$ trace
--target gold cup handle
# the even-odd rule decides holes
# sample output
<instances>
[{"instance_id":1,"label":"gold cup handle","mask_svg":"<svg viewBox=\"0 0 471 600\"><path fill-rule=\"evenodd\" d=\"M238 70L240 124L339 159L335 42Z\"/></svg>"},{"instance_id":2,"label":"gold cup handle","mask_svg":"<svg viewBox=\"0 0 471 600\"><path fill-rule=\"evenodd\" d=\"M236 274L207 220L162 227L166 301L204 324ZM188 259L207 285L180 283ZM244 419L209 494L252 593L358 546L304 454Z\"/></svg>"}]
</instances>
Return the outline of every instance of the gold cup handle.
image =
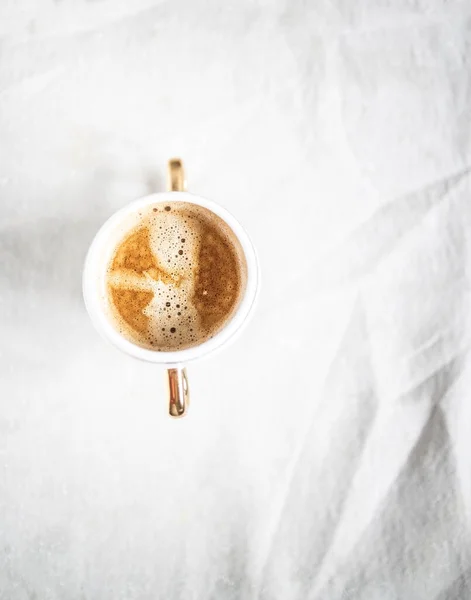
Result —
<instances>
[{"instance_id":1,"label":"gold cup handle","mask_svg":"<svg viewBox=\"0 0 471 600\"><path fill-rule=\"evenodd\" d=\"M189 389L186 369L178 366L167 370L168 377L169 399L169 412L170 416L178 418L184 416L187 412L189 404ZM168 191L186 191L186 186L185 173L181 159L174 158L169 160L168 165L168 181L167 185Z\"/></svg>"},{"instance_id":2,"label":"gold cup handle","mask_svg":"<svg viewBox=\"0 0 471 600\"><path fill-rule=\"evenodd\" d=\"M176 418L184 416L187 412L189 404L189 391L187 375L185 368L175 367L167 370L169 391L169 415Z\"/></svg>"},{"instance_id":3,"label":"gold cup handle","mask_svg":"<svg viewBox=\"0 0 471 600\"><path fill-rule=\"evenodd\" d=\"M178 158L173 158L168 161L168 176L167 185L168 191L186 191L186 183L185 174L183 166L182 160Z\"/></svg>"}]
</instances>

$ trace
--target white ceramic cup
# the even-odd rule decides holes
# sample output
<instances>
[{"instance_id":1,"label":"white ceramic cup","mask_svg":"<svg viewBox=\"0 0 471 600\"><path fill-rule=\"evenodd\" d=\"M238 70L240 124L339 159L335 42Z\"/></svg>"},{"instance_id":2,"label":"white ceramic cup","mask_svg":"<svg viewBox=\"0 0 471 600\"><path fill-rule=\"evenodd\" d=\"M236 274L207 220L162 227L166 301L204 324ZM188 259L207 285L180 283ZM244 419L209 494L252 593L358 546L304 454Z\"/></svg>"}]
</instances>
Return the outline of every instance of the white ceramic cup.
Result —
<instances>
[{"instance_id":1,"label":"white ceramic cup","mask_svg":"<svg viewBox=\"0 0 471 600\"><path fill-rule=\"evenodd\" d=\"M168 370L170 391L170 415L181 416L186 412L189 396L187 379L184 364L202 357L224 346L235 337L247 320L253 308L258 288L258 264L254 248L246 232L236 219L226 210L214 202L184 191L170 191L148 195L132 202L114 214L105 222L96 235L87 254L83 274L83 292L86 308L95 327L102 336L116 347L133 357L165 366ZM238 239L245 255L247 267L247 280L245 290L235 313L222 329L210 339L194 347L177 351L156 351L140 347L127 339L114 327L109 317L110 312L107 308L106 279L107 269L115 248L129 227L129 218L143 208L151 204L172 202L174 201L190 203L208 209L217 215L227 224ZM173 164L178 163L182 169L181 162L174 158ZM168 166L171 170L172 160Z\"/></svg>"}]
</instances>

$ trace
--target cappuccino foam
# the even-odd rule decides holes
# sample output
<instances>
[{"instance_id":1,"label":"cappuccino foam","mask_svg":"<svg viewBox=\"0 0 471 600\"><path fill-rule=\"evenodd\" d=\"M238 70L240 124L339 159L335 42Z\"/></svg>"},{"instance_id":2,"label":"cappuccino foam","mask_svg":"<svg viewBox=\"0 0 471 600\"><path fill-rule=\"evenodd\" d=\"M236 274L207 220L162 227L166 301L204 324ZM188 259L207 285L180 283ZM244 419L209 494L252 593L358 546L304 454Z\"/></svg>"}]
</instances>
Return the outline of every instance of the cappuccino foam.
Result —
<instances>
[{"instance_id":1,"label":"cappuccino foam","mask_svg":"<svg viewBox=\"0 0 471 600\"><path fill-rule=\"evenodd\" d=\"M142 209L130 227L118 242L108 266L106 286L111 321L124 337L144 348L160 351L182 350L199 344L211 338L227 324L235 313L245 290L247 275L247 268L242 248L237 238L228 225L210 210L185 202L155 203Z\"/></svg>"}]
</instances>

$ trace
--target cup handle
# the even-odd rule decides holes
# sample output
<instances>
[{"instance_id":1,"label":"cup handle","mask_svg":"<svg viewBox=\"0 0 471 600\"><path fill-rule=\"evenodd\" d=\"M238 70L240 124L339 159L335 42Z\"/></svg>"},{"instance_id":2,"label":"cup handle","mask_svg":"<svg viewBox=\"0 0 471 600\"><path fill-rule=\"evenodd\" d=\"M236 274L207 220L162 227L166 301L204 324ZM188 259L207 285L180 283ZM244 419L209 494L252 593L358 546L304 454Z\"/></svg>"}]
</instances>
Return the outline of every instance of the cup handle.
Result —
<instances>
[{"instance_id":1,"label":"cup handle","mask_svg":"<svg viewBox=\"0 0 471 600\"><path fill-rule=\"evenodd\" d=\"M182 367L176 367L167 369L169 392L169 415L176 418L184 416L187 412L189 405L189 389L186 369Z\"/></svg>"},{"instance_id":2,"label":"cup handle","mask_svg":"<svg viewBox=\"0 0 471 600\"><path fill-rule=\"evenodd\" d=\"M170 416L177 418L185 415L188 409L189 403L189 389L186 368L178 367L167 369L169 393L169 412ZM173 158L168 161L168 174L167 185L168 191L186 191L186 186L185 174L182 160L178 158Z\"/></svg>"},{"instance_id":3,"label":"cup handle","mask_svg":"<svg viewBox=\"0 0 471 600\"><path fill-rule=\"evenodd\" d=\"M178 158L173 158L168 161L168 170L167 187L168 191L186 191L186 182L184 169L182 160Z\"/></svg>"}]
</instances>

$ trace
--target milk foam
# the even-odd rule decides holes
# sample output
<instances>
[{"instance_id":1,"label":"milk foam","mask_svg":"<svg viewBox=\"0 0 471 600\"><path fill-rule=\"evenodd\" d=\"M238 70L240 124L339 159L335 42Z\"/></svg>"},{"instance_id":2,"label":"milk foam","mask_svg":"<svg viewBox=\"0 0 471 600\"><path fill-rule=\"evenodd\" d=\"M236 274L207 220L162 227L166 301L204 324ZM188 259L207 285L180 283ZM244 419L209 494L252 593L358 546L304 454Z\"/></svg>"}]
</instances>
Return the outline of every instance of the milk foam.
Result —
<instances>
[{"instance_id":1,"label":"milk foam","mask_svg":"<svg viewBox=\"0 0 471 600\"><path fill-rule=\"evenodd\" d=\"M141 210L130 229L123 233L108 267L107 284L108 302L112 321L121 334L140 346L161 351L171 351L191 347L207 340L224 327L236 310L245 289L246 279L246 265L242 249L235 235L226 223L211 211L189 203L159 203Z\"/></svg>"}]
</instances>

